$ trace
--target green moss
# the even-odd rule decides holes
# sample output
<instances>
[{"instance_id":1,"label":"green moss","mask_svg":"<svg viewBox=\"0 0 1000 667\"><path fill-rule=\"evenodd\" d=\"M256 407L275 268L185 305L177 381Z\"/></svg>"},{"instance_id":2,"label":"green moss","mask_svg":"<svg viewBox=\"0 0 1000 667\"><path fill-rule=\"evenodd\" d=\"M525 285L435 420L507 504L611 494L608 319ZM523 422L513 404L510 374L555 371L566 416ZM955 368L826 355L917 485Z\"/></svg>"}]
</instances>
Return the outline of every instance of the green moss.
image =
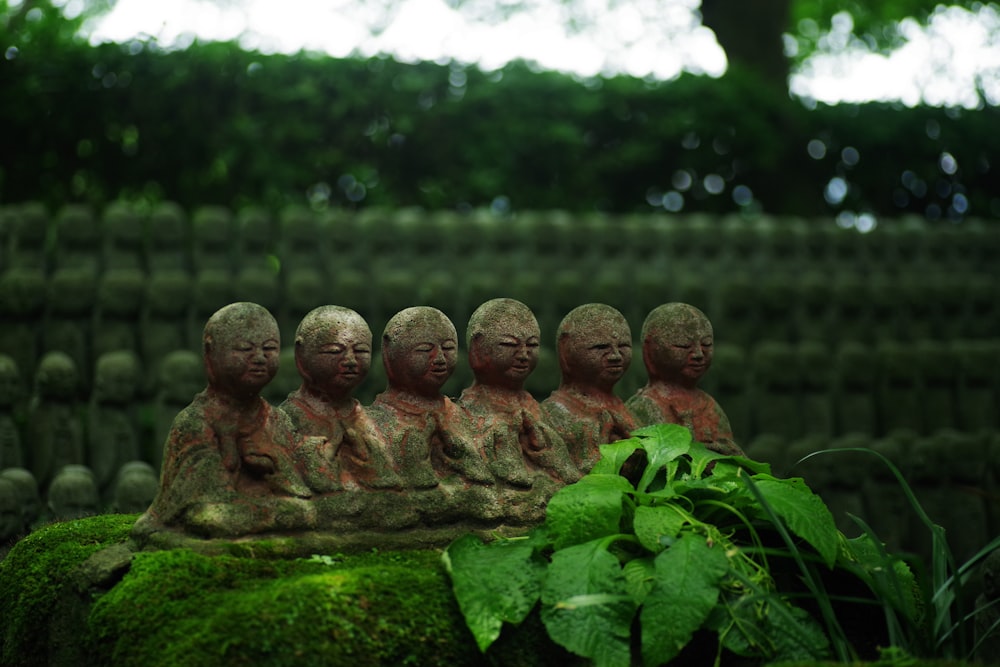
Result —
<instances>
[{"instance_id":1,"label":"green moss","mask_svg":"<svg viewBox=\"0 0 1000 667\"><path fill-rule=\"evenodd\" d=\"M394 664L437 665L474 664L478 655L458 610L436 552L368 554L350 557L283 561L201 555L185 550L136 554L129 574L94 606L90 619L95 662L118 665L385 665Z\"/></svg>"},{"instance_id":2,"label":"green moss","mask_svg":"<svg viewBox=\"0 0 1000 667\"><path fill-rule=\"evenodd\" d=\"M0 564L0 618L2 622L2 665L48 665L50 624L57 616L57 604L72 580L71 573L91 555L104 547L125 541L136 519L136 515L107 515L49 525L23 538Z\"/></svg>"}]
</instances>

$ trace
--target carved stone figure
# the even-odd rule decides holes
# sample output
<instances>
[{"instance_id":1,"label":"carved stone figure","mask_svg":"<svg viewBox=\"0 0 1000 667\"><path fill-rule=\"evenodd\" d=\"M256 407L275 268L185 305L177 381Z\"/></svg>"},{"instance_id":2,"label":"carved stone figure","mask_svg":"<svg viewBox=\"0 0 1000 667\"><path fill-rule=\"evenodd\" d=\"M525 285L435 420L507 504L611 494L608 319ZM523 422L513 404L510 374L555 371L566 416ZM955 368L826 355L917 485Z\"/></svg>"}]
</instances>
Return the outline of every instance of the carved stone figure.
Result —
<instances>
[{"instance_id":1,"label":"carved stone figure","mask_svg":"<svg viewBox=\"0 0 1000 667\"><path fill-rule=\"evenodd\" d=\"M698 383L711 366L714 341L714 334L711 324L702 311L685 303L669 303L657 307L647 316L642 329L643 357L649 377L648 383L629 399L628 406L639 424L675 423L683 425L690 429L695 440L718 452L729 455L743 455L743 451L735 442L727 415L713 398L698 387Z\"/></svg>"},{"instance_id":2,"label":"carved stone figure","mask_svg":"<svg viewBox=\"0 0 1000 667\"><path fill-rule=\"evenodd\" d=\"M588 472L600 457L599 446L629 437L636 424L622 400L613 393L615 385L628 369L632 356L631 330L624 316L613 307L603 304L592 303L580 306L569 312L560 323L557 336L557 347L561 372L560 387L541 403L542 412L563 439L571 456L582 473Z\"/></svg>"},{"instance_id":3,"label":"carved stone figure","mask_svg":"<svg viewBox=\"0 0 1000 667\"><path fill-rule=\"evenodd\" d=\"M302 379L302 385L290 394L280 407L288 414L297 431L303 435L318 435L329 439L332 457L325 462L325 483L320 490L327 491L363 487L377 489L401 489L402 481L395 471L383 436L352 393L364 380L370 368L372 353L372 334L366 322L357 312L344 307L328 305L317 308L307 314L298 327L295 339L295 364Z\"/></svg>"},{"instance_id":4,"label":"carved stone figure","mask_svg":"<svg viewBox=\"0 0 1000 667\"><path fill-rule=\"evenodd\" d=\"M113 490L113 483L120 467L126 462L140 459L139 429L134 402L140 379L141 372L137 356L131 351L124 350L102 354L96 364L94 384L87 410L87 459L103 499L110 500Z\"/></svg>"},{"instance_id":5,"label":"carved stone figure","mask_svg":"<svg viewBox=\"0 0 1000 667\"><path fill-rule=\"evenodd\" d=\"M61 352L49 352L41 360L35 376L35 388L28 410L27 430L29 445L27 454L31 469L40 486L45 490L59 468L71 464L83 464L85 459L84 442L84 426L81 406L78 399L79 377L77 366L69 356Z\"/></svg>"},{"instance_id":6,"label":"carved stone figure","mask_svg":"<svg viewBox=\"0 0 1000 667\"><path fill-rule=\"evenodd\" d=\"M525 381L537 365L540 346L540 331L535 316L525 304L510 298L497 298L482 304L472 315L466 332L471 367L475 378L474 384L463 391L459 402L481 421L480 436L492 472L497 478L514 487L529 488L535 483L536 471L542 471L558 483L573 483L580 475L559 434L544 420L540 406L534 397L524 389Z\"/></svg>"},{"instance_id":7,"label":"carved stone figure","mask_svg":"<svg viewBox=\"0 0 1000 667\"><path fill-rule=\"evenodd\" d=\"M176 418L165 445L160 487L153 504L136 524L133 534L140 538L165 526L208 537L231 536L274 530L303 529L313 524L312 509L303 499L312 495L293 463L293 429L286 415L268 404L259 394L276 373L280 341L276 320L265 308L250 302L238 302L219 309L206 323L203 335L204 362L209 385Z\"/></svg>"},{"instance_id":8,"label":"carved stone figure","mask_svg":"<svg viewBox=\"0 0 1000 667\"><path fill-rule=\"evenodd\" d=\"M195 353L189 350L175 350L165 356L159 368L156 391L153 401L153 411L154 433L143 453L142 459L149 461L158 471L162 466L163 445L166 441L175 418L204 387L206 381L203 360Z\"/></svg>"},{"instance_id":9,"label":"carved stone figure","mask_svg":"<svg viewBox=\"0 0 1000 667\"><path fill-rule=\"evenodd\" d=\"M92 473L86 466L75 464L62 467L55 475L48 489L48 513L51 521L66 521L93 516L100 514L100 503L97 485Z\"/></svg>"},{"instance_id":10,"label":"carved stone figure","mask_svg":"<svg viewBox=\"0 0 1000 667\"><path fill-rule=\"evenodd\" d=\"M426 491L420 501L419 508L426 522L449 521L462 516L494 519L497 508L494 479L476 442L474 424L469 414L441 393L441 388L453 373L457 360L457 334L454 326L444 313L432 307L421 306L404 309L389 320L382 336L382 354L388 380L388 389L378 395L367 412L386 436L390 453L405 484L412 490Z\"/></svg>"},{"instance_id":11,"label":"carved stone figure","mask_svg":"<svg viewBox=\"0 0 1000 667\"><path fill-rule=\"evenodd\" d=\"M83 268L66 268L57 270L49 279L47 289L47 311L43 321L42 332L43 349L47 352L59 350L70 356L76 365L82 388L89 388L92 357L93 312L97 291L97 272Z\"/></svg>"},{"instance_id":12,"label":"carved stone figure","mask_svg":"<svg viewBox=\"0 0 1000 667\"><path fill-rule=\"evenodd\" d=\"M26 532L26 528L20 506L18 492L15 483L0 476L0 560L3 560L10 548L17 539Z\"/></svg>"},{"instance_id":13,"label":"carved stone figure","mask_svg":"<svg viewBox=\"0 0 1000 667\"><path fill-rule=\"evenodd\" d=\"M35 369L39 360L41 344L37 326L45 310L46 278L41 269L11 267L0 274L0 320L3 324L0 328L0 350L12 357L23 372L28 373Z\"/></svg>"},{"instance_id":14,"label":"carved stone figure","mask_svg":"<svg viewBox=\"0 0 1000 667\"><path fill-rule=\"evenodd\" d=\"M112 510L117 513L128 514L145 512L151 504L157 492L159 483L158 475L152 466L144 461L130 461L123 464L119 469L114 486L114 497L111 506Z\"/></svg>"},{"instance_id":15,"label":"carved stone figure","mask_svg":"<svg viewBox=\"0 0 1000 667\"><path fill-rule=\"evenodd\" d=\"M0 479L6 479L14 484L18 494L18 500L23 516L26 531L34 528L39 521L42 510L42 505L38 485L34 476L28 469L20 467L13 467L0 470Z\"/></svg>"},{"instance_id":16,"label":"carved stone figure","mask_svg":"<svg viewBox=\"0 0 1000 667\"><path fill-rule=\"evenodd\" d=\"M24 465L25 459L22 434L24 416L23 411L24 390L18 366L12 357L0 353L0 469L11 467L20 467Z\"/></svg>"},{"instance_id":17,"label":"carved stone figure","mask_svg":"<svg viewBox=\"0 0 1000 667\"><path fill-rule=\"evenodd\" d=\"M183 349L197 350L197 343L188 340L188 315L193 298L193 281L186 271L170 269L158 271L152 271L148 281L139 324L139 341L143 365L153 386L159 376L162 360L173 351ZM154 391L151 385L148 390Z\"/></svg>"}]
</instances>

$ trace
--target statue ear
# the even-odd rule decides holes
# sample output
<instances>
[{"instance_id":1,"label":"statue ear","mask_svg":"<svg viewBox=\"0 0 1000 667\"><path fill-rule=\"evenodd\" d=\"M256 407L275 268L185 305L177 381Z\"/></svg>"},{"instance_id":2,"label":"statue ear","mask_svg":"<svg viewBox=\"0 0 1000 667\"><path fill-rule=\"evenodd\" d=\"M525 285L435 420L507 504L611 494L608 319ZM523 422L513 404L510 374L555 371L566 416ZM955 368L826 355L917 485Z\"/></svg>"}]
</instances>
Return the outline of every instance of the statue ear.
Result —
<instances>
[{"instance_id":1,"label":"statue ear","mask_svg":"<svg viewBox=\"0 0 1000 667\"><path fill-rule=\"evenodd\" d=\"M470 368L474 371L485 367L489 362L489 358L482 348L482 334L477 334L470 339L469 344L469 362Z\"/></svg>"},{"instance_id":2,"label":"statue ear","mask_svg":"<svg viewBox=\"0 0 1000 667\"><path fill-rule=\"evenodd\" d=\"M304 367L302 359L304 353L300 344L296 343L294 357L297 370L301 378L307 382L311 382L311 377Z\"/></svg>"}]
</instances>

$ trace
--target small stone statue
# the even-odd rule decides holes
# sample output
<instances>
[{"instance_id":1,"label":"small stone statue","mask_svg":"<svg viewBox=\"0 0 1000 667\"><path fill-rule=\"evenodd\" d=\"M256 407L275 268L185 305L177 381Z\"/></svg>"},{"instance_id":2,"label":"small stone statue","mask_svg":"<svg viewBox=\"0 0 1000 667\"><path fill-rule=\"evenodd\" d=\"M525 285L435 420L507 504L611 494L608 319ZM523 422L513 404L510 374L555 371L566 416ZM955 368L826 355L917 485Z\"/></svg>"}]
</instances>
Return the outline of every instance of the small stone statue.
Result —
<instances>
[{"instance_id":1,"label":"small stone statue","mask_svg":"<svg viewBox=\"0 0 1000 667\"><path fill-rule=\"evenodd\" d=\"M57 471L66 464L84 464L84 422L80 403L78 399L79 375L76 363L65 353L54 351L44 355L35 374L35 388L28 410L27 430L29 446L28 457L31 469L41 488L46 489Z\"/></svg>"},{"instance_id":2,"label":"small stone statue","mask_svg":"<svg viewBox=\"0 0 1000 667\"><path fill-rule=\"evenodd\" d=\"M300 434L324 436L329 442L331 458L324 462L324 483L319 490L328 491L360 487L390 489L402 489L402 479L395 473L383 436L351 393L363 382L370 368L372 352L372 334L365 320L354 310L337 306L321 306L308 313L298 327L295 340L295 363L302 380L301 386L290 394L280 407L285 411Z\"/></svg>"},{"instance_id":3,"label":"small stone statue","mask_svg":"<svg viewBox=\"0 0 1000 667\"><path fill-rule=\"evenodd\" d=\"M537 366L540 343L540 332L536 318L525 304L510 298L497 298L482 304L471 316L467 332L470 365L475 378L473 385L464 390L458 402L483 423L480 431L490 468L496 477L514 487L529 488L533 485L534 471L542 471L559 483L573 483L580 475L560 436L543 418L541 408L533 396L524 389L525 381Z\"/></svg>"},{"instance_id":4,"label":"small stone statue","mask_svg":"<svg viewBox=\"0 0 1000 667\"><path fill-rule=\"evenodd\" d=\"M0 477L0 561L4 558L11 547L17 540L21 536L27 532L23 514L20 505L18 491L14 482Z\"/></svg>"},{"instance_id":5,"label":"small stone statue","mask_svg":"<svg viewBox=\"0 0 1000 667\"><path fill-rule=\"evenodd\" d=\"M114 487L114 498L111 508L115 513L130 514L145 512L151 504L157 492L159 483L158 475L153 467L144 461L129 461L122 465L118 472Z\"/></svg>"},{"instance_id":6,"label":"small stone statue","mask_svg":"<svg viewBox=\"0 0 1000 667\"><path fill-rule=\"evenodd\" d=\"M139 428L135 411L134 400L139 386L141 373L137 356L129 349L102 354L98 359L95 370L94 386L87 409L87 422L88 462L93 472L103 499L109 501L113 492L113 483L120 467L126 462L139 459L140 455Z\"/></svg>"},{"instance_id":7,"label":"small stone statue","mask_svg":"<svg viewBox=\"0 0 1000 667\"><path fill-rule=\"evenodd\" d=\"M0 354L0 469L23 466L25 458L22 439L24 389L17 363L13 358L5 354Z\"/></svg>"},{"instance_id":8,"label":"small stone statue","mask_svg":"<svg viewBox=\"0 0 1000 667\"><path fill-rule=\"evenodd\" d=\"M57 472L48 489L48 511L50 521L66 521L100 515L100 501L96 481L90 469L82 465L74 464L64 466Z\"/></svg>"},{"instance_id":9,"label":"small stone statue","mask_svg":"<svg viewBox=\"0 0 1000 667\"><path fill-rule=\"evenodd\" d=\"M712 397L696 386L711 366L714 337L712 326L702 311L685 303L669 303L657 307L647 316L642 329L643 357L649 378L647 384L636 392L626 404L640 425L664 423L682 424L692 431L693 439L718 452L729 455L744 455L742 449L735 443L729 421L721 407Z\"/></svg>"},{"instance_id":10,"label":"small stone statue","mask_svg":"<svg viewBox=\"0 0 1000 667\"><path fill-rule=\"evenodd\" d=\"M404 309L389 320L382 336L382 355L388 379L388 388L378 395L367 412L387 438L391 455L405 484L412 490L437 490L440 497L429 497L421 502L426 521L451 520L457 515L491 517L496 504L496 495L484 492L471 501L462 491L477 487L481 490L495 484L481 450L476 445L474 425L470 414L439 392L454 371L457 360L457 335L454 325L443 312L431 307L422 306Z\"/></svg>"},{"instance_id":11,"label":"small stone statue","mask_svg":"<svg viewBox=\"0 0 1000 667\"><path fill-rule=\"evenodd\" d=\"M176 418L165 445L159 493L150 508L137 522L132 534L140 538L165 526L208 537L234 536L266 531L303 529L314 523L309 505L302 499L312 496L294 464L293 428L287 416L267 403L259 394L276 373L280 343L277 323L270 313L256 303L238 302L223 307L209 318L203 333L204 362L209 385Z\"/></svg>"},{"instance_id":12,"label":"small stone statue","mask_svg":"<svg viewBox=\"0 0 1000 667\"><path fill-rule=\"evenodd\" d=\"M27 532L36 527L40 519L42 511L42 504L37 483L34 476L27 468L13 467L0 470L0 479L8 480L14 484L18 494L18 500L24 520Z\"/></svg>"},{"instance_id":13,"label":"small stone statue","mask_svg":"<svg viewBox=\"0 0 1000 667\"><path fill-rule=\"evenodd\" d=\"M196 353L189 350L181 349L168 353L163 359L158 371L157 386L153 402L153 436L149 440L149 446L145 447L142 458L149 461L158 471L162 466L163 445L166 441L175 418L204 387L206 381L203 361Z\"/></svg>"},{"instance_id":14,"label":"small stone statue","mask_svg":"<svg viewBox=\"0 0 1000 667\"><path fill-rule=\"evenodd\" d=\"M636 424L622 400L613 393L615 385L628 369L632 356L631 330L625 318L619 311L608 305L593 303L580 306L569 312L559 324L557 346L562 377L559 388L541 403L542 413L563 439L571 456L582 473L587 473L600 458L599 445L629 438Z\"/></svg>"}]
</instances>

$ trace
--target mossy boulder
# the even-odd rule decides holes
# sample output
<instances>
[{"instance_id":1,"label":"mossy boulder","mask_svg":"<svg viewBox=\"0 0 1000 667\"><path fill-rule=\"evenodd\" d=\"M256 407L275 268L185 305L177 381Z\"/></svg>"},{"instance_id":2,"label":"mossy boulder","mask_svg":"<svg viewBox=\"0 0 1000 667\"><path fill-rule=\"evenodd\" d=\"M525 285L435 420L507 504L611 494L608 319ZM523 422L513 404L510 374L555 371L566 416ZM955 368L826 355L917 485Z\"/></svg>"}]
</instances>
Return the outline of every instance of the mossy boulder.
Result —
<instances>
[{"instance_id":1,"label":"mossy boulder","mask_svg":"<svg viewBox=\"0 0 1000 667\"><path fill-rule=\"evenodd\" d=\"M506 633L485 657L480 653L458 609L438 550L370 551L358 554L316 554L306 557L284 557L285 544L258 541L252 547L234 543L228 553L205 554L188 548L136 552L127 537L137 515L108 515L47 526L23 539L0 564L1 665L180 665L428 665L477 665L492 662L507 665L572 664L573 658L547 640L540 622L534 617Z\"/></svg>"}]
</instances>

